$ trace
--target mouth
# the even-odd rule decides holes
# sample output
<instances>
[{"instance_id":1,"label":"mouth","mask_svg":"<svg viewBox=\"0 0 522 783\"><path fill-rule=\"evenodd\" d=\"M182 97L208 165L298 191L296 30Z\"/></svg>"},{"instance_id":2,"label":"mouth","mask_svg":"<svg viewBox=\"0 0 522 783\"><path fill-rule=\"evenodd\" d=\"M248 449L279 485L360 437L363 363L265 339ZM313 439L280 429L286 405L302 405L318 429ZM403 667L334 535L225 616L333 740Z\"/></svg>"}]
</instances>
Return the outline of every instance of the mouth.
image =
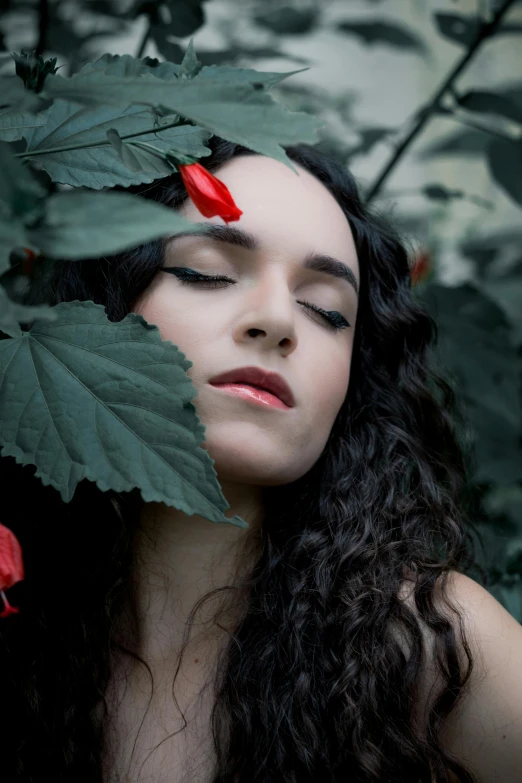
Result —
<instances>
[{"instance_id":1,"label":"mouth","mask_svg":"<svg viewBox=\"0 0 522 783\"><path fill-rule=\"evenodd\" d=\"M221 384L211 383L213 387L235 395L245 400L260 405L286 409L290 408L281 399L265 389L244 383L232 383Z\"/></svg>"},{"instance_id":2,"label":"mouth","mask_svg":"<svg viewBox=\"0 0 522 783\"><path fill-rule=\"evenodd\" d=\"M209 383L214 386L227 387L229 391L234 390L238 393L239 389L251 399L256 395L258 400L264 395L265 404L269 401L274 405L274 399L282 403L282 407L290 408L295 406L295 401L292 390L284 378L278 374L259 367L245 367L233 369L211 379Z\"/></svg>"}]
</instances>

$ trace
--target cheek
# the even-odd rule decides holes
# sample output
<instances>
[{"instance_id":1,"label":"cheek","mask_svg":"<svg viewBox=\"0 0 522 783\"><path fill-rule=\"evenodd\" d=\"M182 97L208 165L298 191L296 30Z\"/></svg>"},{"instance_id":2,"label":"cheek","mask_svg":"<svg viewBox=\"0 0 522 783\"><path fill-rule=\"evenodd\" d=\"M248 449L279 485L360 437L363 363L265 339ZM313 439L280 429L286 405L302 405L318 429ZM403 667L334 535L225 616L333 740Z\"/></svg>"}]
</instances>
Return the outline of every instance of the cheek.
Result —
<instances>
[{"instance_id":1,"label":"cheek","mask_svg":"<svg viewBox=\"0 0 522 783\"><path fill-rule=\"evenodd\" d=\"M345 399L348 389L350 373L351 353L348 357L344 356L337 361L317 370L315 375L316 401L315 409L324 427L329 431Z\"/></svg>"},{"instance_id":2,"label":"cheek","mask_svg":"<svg viewBox=\"0 0 522 783\"><path fill-rule=\"evenodd\" d=\"M184 352L189 352L195 341L201 340L204 330L200 321L194 317L194 312L191 313L186 301L173 301L172 293L165 291L159 287L140 300L134 308L134 312L142 315L148 323L156 325L160 332L162 339L170 341L176 345Z\"/></svg>"}]
</instances>

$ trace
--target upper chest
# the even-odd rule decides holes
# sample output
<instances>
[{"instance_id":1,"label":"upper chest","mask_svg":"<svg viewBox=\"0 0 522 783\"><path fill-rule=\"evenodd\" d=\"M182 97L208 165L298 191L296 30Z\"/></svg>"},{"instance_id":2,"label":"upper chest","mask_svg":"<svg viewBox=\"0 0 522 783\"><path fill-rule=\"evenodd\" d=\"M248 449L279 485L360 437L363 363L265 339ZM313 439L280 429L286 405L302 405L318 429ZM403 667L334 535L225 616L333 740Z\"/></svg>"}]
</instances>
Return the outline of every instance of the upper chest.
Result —
<instances>
[{"instance_id":1,"label":"upper chest","mask_svg":"<svg viewBox=\"0 0 522 783\"><path fill-rule=\"evenodd\" d=\"M181 666L174 682L175 668L167 667L160 673L154 672L154 691L150 677L145 672L129 677L120 670L111 680L106 695L110 716L104 736L106 745L103 755L103 783L193 783L209 783L215 761L210 721L214 695L213 691L214 673L207 665L200 665L201 660Z\"/></svg>"}]
</instances>

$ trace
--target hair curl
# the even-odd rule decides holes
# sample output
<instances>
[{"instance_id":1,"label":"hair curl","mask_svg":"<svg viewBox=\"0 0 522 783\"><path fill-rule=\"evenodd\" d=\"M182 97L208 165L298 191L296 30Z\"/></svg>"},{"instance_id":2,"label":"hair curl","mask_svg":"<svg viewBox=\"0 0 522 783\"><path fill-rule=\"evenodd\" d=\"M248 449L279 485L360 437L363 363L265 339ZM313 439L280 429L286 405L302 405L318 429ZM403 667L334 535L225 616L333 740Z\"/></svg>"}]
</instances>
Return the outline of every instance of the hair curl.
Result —
<instances>
[{"instance_id":1,"label":"hair curl","mask_svg":"<svg viewBox=\"0 0 522 783\"><path fill-rule=\"evenodd\" d=\"M306 144L286 148L289 157L315 175L336 198L351 225L360 264L360 297L349 388L320 459L302 478L288 485L270 488L259 553L248 578L249 600L220 661L211 723L216 754L212 783L297 783L334 781L439 783L449 780L448 770L466 783L476 780L440 743L439 732L443 720L456 705L474 664L460 624L469 666L463 675L453 626L433 602L438 589L447 606L446 581L450 570L465 571L474 561L466 546L471 543L470 456L458 436L456 424L464 422L452 390L435 367L436 324L412 292L407 250L390 224L363 206L354 179L344 167ZM94 720L111 678L111 655L119 645L116 630L132 580L133 539L142 504L139 493L100 492L93 483L83 480L69 504L34 476L35 468L0 459L4 506L2 521L12 528L23 546L27 577L11 591L22 612L0 626L1 711L0 752L3 780L37 783L49 779L71 783L101 782L104 724ZM108 258L55 263L44 301L92 300L105 306L110 321L121 321L153 279L163 260L163 241L156 241ZM426 723L412 719L424 652L416 612L397 597L408 573L414 582L416 611L435 636L443 688L431 703ZM176 172L170 176L129 190L177 209L188 196ZM234 156L253 152L213 136L210 156L200 162L212 172Z\"/></svg>"}]
</instances>

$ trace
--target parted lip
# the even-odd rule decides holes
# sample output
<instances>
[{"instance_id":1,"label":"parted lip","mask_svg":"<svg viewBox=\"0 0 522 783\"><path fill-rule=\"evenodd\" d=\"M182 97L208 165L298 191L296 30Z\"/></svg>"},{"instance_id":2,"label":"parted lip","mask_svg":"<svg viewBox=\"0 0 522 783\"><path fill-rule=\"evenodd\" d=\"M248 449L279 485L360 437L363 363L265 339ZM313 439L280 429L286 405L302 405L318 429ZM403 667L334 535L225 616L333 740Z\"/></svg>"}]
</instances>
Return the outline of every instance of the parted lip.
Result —
<instances>
[{"instance_id":1,"label":"parted lip","mask_svg":"<svg viewBox=\"0 0 522 783\"><path fill-rule=\"evenodd\" d=\"M219 375L213 378L208 382L212 385L227 383L245 383L265 390L275 395L289 407L295 407L295 401L291 388L281 375L255 366L248 366L230 370Z\"/></svg>"}]
</instances>

